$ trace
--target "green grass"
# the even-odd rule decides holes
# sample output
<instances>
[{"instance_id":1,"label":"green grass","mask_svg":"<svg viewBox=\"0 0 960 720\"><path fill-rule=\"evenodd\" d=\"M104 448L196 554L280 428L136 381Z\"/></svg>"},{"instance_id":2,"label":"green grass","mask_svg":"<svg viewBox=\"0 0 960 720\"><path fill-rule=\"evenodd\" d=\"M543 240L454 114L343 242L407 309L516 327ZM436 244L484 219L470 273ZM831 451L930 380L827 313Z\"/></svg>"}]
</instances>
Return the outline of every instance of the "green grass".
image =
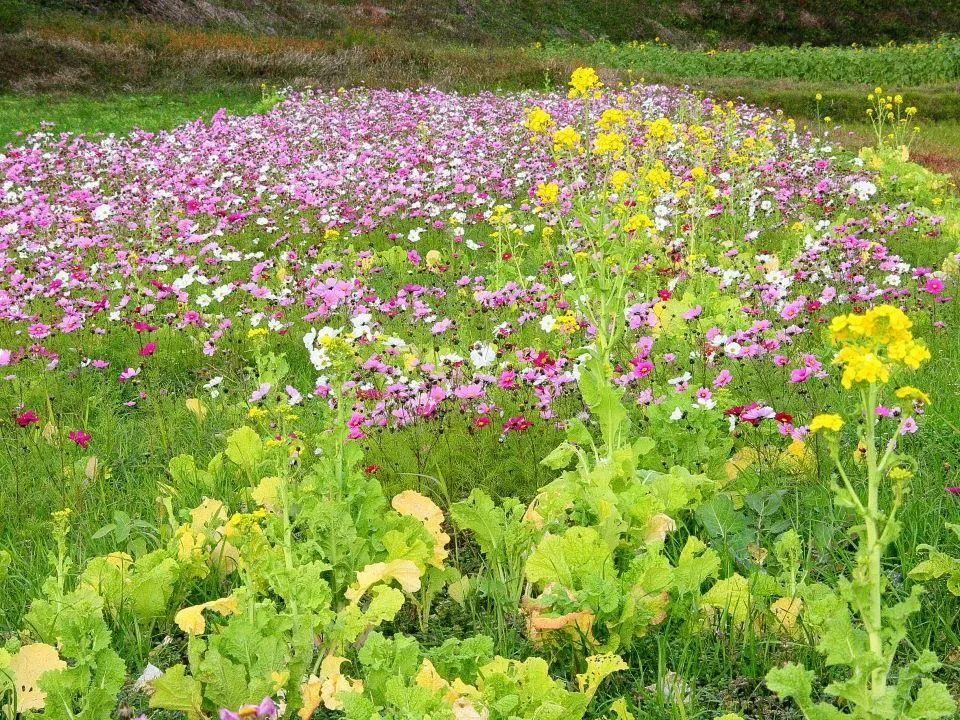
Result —
<instances>
[{"instance_id":1,"label":"green grass","mask_svg":"<svg viewBox=\"0 0 960 720\"><path fill-rule=\"evenodd\" d=\"M29 133L39 130L42 122L53 122L53 132L66 131L77 133L125 133L136 127L150 131L171 128L181 123L211 114L222 107L235 114L247 114L255 110L261 101L260 93L247 89L232 91L204 91L180 95L109 95L104 97L72 96L65 97L0 95L0 146L10 142L19 143L18 132Z\"/></svg>"},{"instance_id":2,"label":"green grass","mask_svg":"<svg viewBox=\"0 0 960 720\"><path fill-rule=\"evenodd\" d=\"M583 46L552 42L540 51L545 55L644 74L650 73L683 79L730 77L747 77L760 80L792 80L845 84L914 86L960 82L960 39L943 37L929 42L898 46L894 45L871 47L758 46L740 50L688 50L653 42L634 42L620 45L604 42Z\"/></svg>"}]
</instances>

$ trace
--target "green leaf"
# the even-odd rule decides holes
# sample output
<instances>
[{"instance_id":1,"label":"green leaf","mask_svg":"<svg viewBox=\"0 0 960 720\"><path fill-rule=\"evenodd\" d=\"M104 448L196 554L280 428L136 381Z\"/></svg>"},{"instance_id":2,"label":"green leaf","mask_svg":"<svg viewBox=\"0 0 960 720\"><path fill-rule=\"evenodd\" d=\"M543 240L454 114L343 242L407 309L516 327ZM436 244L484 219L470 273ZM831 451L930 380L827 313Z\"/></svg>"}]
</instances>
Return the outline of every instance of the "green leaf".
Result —
<instances>
[{"instance_id":1,"label":"green leaf","mask_svg":"<svg viewBox=\"0 0 960 720\"><path fill-rule=\"evenodd\" d=\"M730 577L716 582L701 598L701 604L716 608L729 615L735 623L740 624L748 622L750 613L751 597L750 582L738 573Z\"/></svg>"},{"instance_id":2,"label":"green leaf","mask_svg":"<svg viewBox=\"0 0 960 720\"><path fill-rule=\"evenodd\" d=\"M726 494L720 494L698 508L695 513L697 518L703 525L711 537L726 539L739 534L746 529L746 520L743 514L736 510L732 499Z\"/></svg>"},{"instance_id":3,"label":"green leaf","mask_svg":"<svg viewBox=\"0 0 960 720\"><path fill-rule=\"evenodd\" d=\"M788 663L781 667L771 669L766 676L766 683L768 688L782 699L792 698L803 708L811 704L812 682L814 675L813 671L808 670L795 663Z\"/></svg>"},{"instance_id":4,"label":"green leaf","mask_svg":"<svg viewBox=\"0 0 960 720\"><path fill-rule=\"evenodd\" d=\"M535 584L542 583L558 582L565 587L575 590L583 587L585 577L598 577L613 581L617 578L610 550L595 528L571 527L561 536L547 535L537 545L527 561L525 570L528 581Z\"/></svg>"},{"instance_id":5,"label":"green leaf","mask_svg":"<svg viewBox=\"0 0 960 720\"><path fill-rule=\"evenodd\" d=\"M186 669L184 665L178 664L165 671L163 675L151 682L153 693L150 698L149 707L153 709L163 709L183 712L189 720L199 720L203 717L201 684L196 680L185 674Z\"/></svg>"},{"instance_id":6,"label":"green leaf","mask_svg":"<svg viewBox=\"0 0 960 720\"><path fill-rule=\"evenodd\" d=\"M575 453L575 447L568 442L564 441L539 462L540 464L551 469L560 470L568 466Z\"/></svg>"},{"instance_id":7,"label":"green leaf","mask_svg":"<svg viewBox=\"0 0 960 720\"><path fill-rule=\"evenodd\" d=\"M716 576L720 566L720 559L716 552L707 547L705 543L698 538L691 535L687 540L678 560L673 576L673 583L679 594L699 593L701 586L708 578Z\"/></svg>"},{"instance_id":8,"label":"green leaf","mask_svg":"<svg viewBox=\"0 0 960 720\"><path fill-rule=\"evenodd\" d=\"M948 689L944 684L923 678L915 699L908 710L907 717L919 720L933 720L953 715L957 709L956 703Z\"/></svg>"},{"instance_id":9,"label":"green leaf","mask_svg":"<svg viewBox=\"0 0 960 720\"><path fill-rule=\"evenodd\" d=\"M954 558L946 554L929 547L925 546L929 551L928 558L920 563L909 572L908 576L912 579L920 581L925 581L942 577L943 575L952 574L960 571L960 560Z\"/></svg>"},{"instance_id":10,"label":"green leaf","mask_svg":"<svg viewBox=\"0 0 960 720\"><path fill-rule=\"evenodd\" d=\"M246 472L251 473L255 471L263 455L263 443L258 434L251 427L243 426L230 433L227 440L226 457Z\"/></svg>"},{"instance_id":11,"label":"green leaf","mask_svg":"<svg viewBox=\"0 0 960 720\"><path fill-rule=\"evenodd\" d=\"M351 604L340 613L343 639L347 642L353 642L362 633L369 628L377 626L383 622L393 620L404 604L404 596L401 590L380 584L373 587L370 591L371 598L366 610L362 610L357 606Z\"/></svg>"}]
</instances>

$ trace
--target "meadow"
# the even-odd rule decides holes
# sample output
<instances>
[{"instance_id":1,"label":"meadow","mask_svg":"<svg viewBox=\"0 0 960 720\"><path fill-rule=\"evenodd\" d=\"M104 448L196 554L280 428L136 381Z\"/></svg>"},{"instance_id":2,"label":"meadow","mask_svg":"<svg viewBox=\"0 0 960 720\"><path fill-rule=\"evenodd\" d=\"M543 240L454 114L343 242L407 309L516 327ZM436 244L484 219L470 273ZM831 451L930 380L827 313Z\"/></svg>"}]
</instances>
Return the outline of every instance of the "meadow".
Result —
<instances>
[{"instance_id":1,"label":"meadow","mask_svg":"<svg viewBox=\"0 0 960 720\"><path fill-rule=\"evenodd\" d=\"M957 285L960 275L960 205L950 173L956 116L914 132L928 110L905 90L874 87L870 74L902 49L805 51L819 58L863 53L871 59L833 77L857 124L827 121L827 102L801 86L812 111L799 121L744 101L637 79L647 61L678 80L697 51L606 45L499 50L434 48L429 73L463 89L505 78L506 90L231 87L182 94L155 87L103 98L10 95L0 101L6 145L0 156L0 314L0 502L0 713L60 718L157 717L513 720L671 718L949 718L960 695L960 414ZM788 62L772 47L764 60L720 58L716 76L766 81L763 62ZM958 79L941 60L895 80L926 89ZM815 59L787 79L806 84L826 77ZM584 52L605 69L578 66ZM498 60L475 77L484 56ZM509 70L518 56L534 67Z\"/></svg>"}]
</instances>

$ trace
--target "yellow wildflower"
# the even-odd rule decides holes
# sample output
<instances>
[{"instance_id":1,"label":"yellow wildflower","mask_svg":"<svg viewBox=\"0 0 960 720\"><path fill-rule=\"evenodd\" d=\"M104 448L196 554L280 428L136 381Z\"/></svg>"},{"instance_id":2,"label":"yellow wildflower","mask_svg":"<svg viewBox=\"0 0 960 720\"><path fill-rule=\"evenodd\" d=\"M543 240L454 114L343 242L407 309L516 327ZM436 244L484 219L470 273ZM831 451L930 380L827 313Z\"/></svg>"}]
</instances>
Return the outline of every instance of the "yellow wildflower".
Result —
<instances>
[{"instance_id":1,"label":"yellow wildflower","mask_svg":"<svg viewBox=\"0 0 960 720\"><path fill-rule=\"evenodd\" d=\"M913 386L904 386L899 388L895 391L895 395L899 398L904 399L908 398L920 400L923 403L929 405L931 402L929 395L925 392Z\"/></svg>"},{"instance_id":2,"label":"yellow wildflower","mask_svg":"<svg viewBox=\"0 0 960 720\"><path fill-rule=\"evenodd\" d=\"M549 183L541 184L537 187L536 194L539 200L545 205L553 204L557 202L560 189L557 183L551 182Z\"/></svg>"},{"instance_id":3,"label":"yellow wildflower","mask_svg":"<svg viewBox=\"0 0 960 720\"><path fill-rule=\"evenodd\" d=\"M810 432L813 433L823 430L835 432L839 431L842 427L844 422L841 416L836 414L819 414L813 418L810 424Z\"/></svg>"},{"instance_id":4,"label":"yellow wildflower","mask_svg":"<svg viewBox=\"0 0 960 720\"><path fill-rule=\"evenodd\" d=\"M589 67L579 67L573 71L569 84L571 87L567 97L573 98L580 97L587 98L592 94L591 91L600 88L602 84L594 69Z\"/></svg>"}]
</instances>

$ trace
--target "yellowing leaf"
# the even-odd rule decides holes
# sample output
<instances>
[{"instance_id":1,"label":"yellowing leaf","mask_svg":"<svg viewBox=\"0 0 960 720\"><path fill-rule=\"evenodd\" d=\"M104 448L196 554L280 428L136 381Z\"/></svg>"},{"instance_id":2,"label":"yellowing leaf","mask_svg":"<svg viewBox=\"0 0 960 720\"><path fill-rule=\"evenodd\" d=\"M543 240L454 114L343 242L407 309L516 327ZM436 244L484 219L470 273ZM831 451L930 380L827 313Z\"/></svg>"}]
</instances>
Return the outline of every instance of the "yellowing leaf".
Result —
<instances>
[{"instance_id":1,"label":"yellowing leaf","mask_svg":"<svg viewBox=\"0 0 960 720\"><path fill-rule=\"evenodd\" d=\"M229 615L237 612L238 608L237 599L233 596L219 599L181 609L176 614L174 620L181 630L189 635L201 635L205 630L205 620L203 614L203 610L211 610L223 615Z\"/></svg>"},{"instance_id":2,"label":"yellowing leaf","mask_svg":"<svg viewBox=\"0 0 960 720\"><path fill-rule=\"evenodd\" d=\"M438 568L443 566L443 562L449 554L446 547L451 538L441 529L444 518L442 511L431 499L413 490L407 490L393 497L391 505L399 514L412 517L420 521L434 537L434 553L431 564Z\"/></svg>"},{"instance_id":3,"label":"yellowing leaf","mask_svg":"<svg viewBox=\"0 0 960 720\"><path fill-rule=\"evenodd\" d=\"M204 403L199 398L190 398L185 401L186 408L191 412L201 421L205 419L208 411Z\"/></svg>"},{"instance_id":4,"label":"yellowing leaf","mask_svg":"<svg viewBox=\"0 0 960 720\"><path fill-rule=\"evenodd\" d=\"M416 685L428 689L432 694L436 694L441 691L446 691L450 684L443 678L439 674L432 663L428 658L424 658L420 668L415 678Z\"/></svg>"},{"instance_id":5,"label":"yellowing leaf","mask_svg":"<svg viewBox=\"0 0 960 720\"><path fill-rule=\"evenodd\" d=\"M759 454L754 448L744 447L738 450L725 464L725 469L727 480L732 481L736 479L738 475L759 459Z\"/></svg>"},{"instance_id":6,"label":"yellowing leaf","mask_svg":"<svg viewBox=\"0 0 960 720\"><path fill-rule=\"evenodd\" d=\"M774 615L781 629L789 635L794 636L798 634L801 630L798 625L799 616L803 608L803 601L797 597L782 597L771 603L770 610Z\"/></svg>"},{"instance_id":7,"label":"yellowing leaf","mask_svg":"<svg viewBox=\"0 0 960 720\"><path fill-rule=\"evenodd\" d=\"M345 595L348 600L355 603L364 595L371 586L379 582L388 582L395 579L406 593L412 593L417 591L421 588L420 571L412 560L398 559L388 563L380 562L368 565L358 572L356 582L346 590Z\"/></svg>"},{"instance_id":8,"label":"yellowing leaf","mask_svg":"<svg viewBox=\"0 0 960 720\"><path fill-rule=\"evenodd\" d=\"M18 653L11 658L9 669L14 681L18 711L39 710L44 708L45 693L38 688L39 677L48 671L66 669L66 663L60 658L56 648L47 644L37 643L23 646Z\"/></svg>"},{"instance_id":9,"label":"yellowing leaf","mask_svg":"<svg viewBox=\"0 0 960 720\"><path fill-rule=\"evenodd\" d=\"M221 501L207 497L204 497L200 505L190 511L191 523L191 530L195 533L201 532L210 525L211 521L215 519L222 521L226 519L227 515L226 509L224 505Z\"/></svg>"},{"instance_id":10,"label":"yellowing leaf","mask_svg":"<svg viewBox=\"0 0 960 720\"><path fill-rule=\"evenodd\" d=\"M609 653L587 657L587 669L585 673L577 674L578 688L588 699L592 698L602 681L609 675L615 672L627 669L627 663L618 655Z\"/></svg>"},{"instance_id":11,"label":"yellowing leaf","mask_svg":"<svg viewBox=\"0 0 960 720\"><path fill-rule=\"evenodd\" d=\"M487 720L489 716L489 711L485 708L477 710L473 703L473 701L465 697L460 697L453 703L452 708L453 717L457 720Z\"/></svg>"},{"instance_id":12,"label":"yellowing leaf","mask_svg":"<svg viewBox=\"0 0 960 720\"><path fill-rule=\"evenodd\" d=\"M647 544L656 543L662 543L668 533L676 530L677 526L675 521L667 515L662 513L657 513L649 519L645 528L644 542Z\"/></svg>"},{"instance_id":13,"label":"yellowing leaf","mask_svg":"<svg viewBox=\"0 0 960 720\"><path fill-rule=\"evenodd\" d=\"M279 505L279 497L280 486L283 481L282 478L275 476L269 476L263 478L256 487L251 492L252 497L257 504L273 512Z\"/></svg>"},{"instance_id":14,"label":"yellowing leaf","mask_svg":"<svg viewBox=\"0 0 960 720\"><path fill-rule=\"evenodd\" d=\"M305 683L301 685L301 695L304 703L298 714L301 720L308 720L314 713L321 703L329 710L339 710L343 708L343 703L336 697L343 692L363 693L363 682L359 680L353 680L342 674L340 667L348 659L330 654L324 657L319 668L320 672L319 676L312 674Z\"/></svg>"}]
</instances>

